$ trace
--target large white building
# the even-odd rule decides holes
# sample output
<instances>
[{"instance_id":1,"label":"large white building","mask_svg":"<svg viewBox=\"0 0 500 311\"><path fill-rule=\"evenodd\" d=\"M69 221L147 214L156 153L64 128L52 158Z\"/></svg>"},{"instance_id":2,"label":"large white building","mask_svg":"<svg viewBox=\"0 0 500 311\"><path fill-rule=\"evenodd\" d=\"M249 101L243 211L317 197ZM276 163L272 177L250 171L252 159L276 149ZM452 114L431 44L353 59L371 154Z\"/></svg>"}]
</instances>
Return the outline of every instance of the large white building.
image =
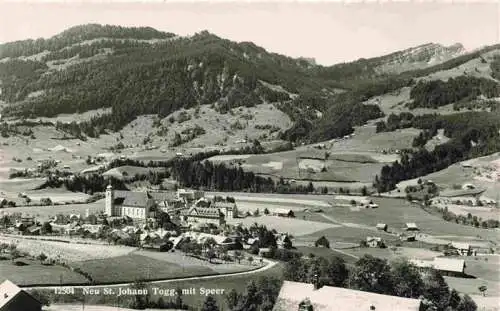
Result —
<instances>
[{"instance_id":1,"label":"large white building","mask_svg":"<svg viewBox=\"0 0 500 311\"><path fill-rule=\"evenodd\" d=\"M379 311L419 311L421 306L421 301L417 299L406 298L379 294L336 287L328 286L317 288L312 284L287 281L284 281L278 297L274 306L273 311L294 311L311 310L300 306L305 299L314 311L335 311L339 310L346 311L368 311L372 310Z\"/></svg>"},{"instance_id":2,"label":"large white building","mask_svg":"<svg viewBox=\"0 0 500 311\"><path fill-rule=\"evenodd\" d=\"M111 185L107 186L105 200L105 214L109 217L124 217L126 216L136 220L145 220L149 218L155 217L156 208L157 204L154 198L147 192L117 191L114 190Z\"/></svg>"}]
</instances>

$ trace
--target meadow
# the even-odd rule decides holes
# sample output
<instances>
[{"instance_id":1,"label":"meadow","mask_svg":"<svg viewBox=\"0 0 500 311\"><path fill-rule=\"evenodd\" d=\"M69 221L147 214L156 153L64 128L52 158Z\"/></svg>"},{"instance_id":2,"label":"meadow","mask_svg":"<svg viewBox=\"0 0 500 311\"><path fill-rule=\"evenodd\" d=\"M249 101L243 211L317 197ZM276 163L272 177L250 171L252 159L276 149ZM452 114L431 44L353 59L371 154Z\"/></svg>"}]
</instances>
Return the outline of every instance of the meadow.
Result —
<instances>
[{"instance_id":1,"label":"meadow","mask_svg":"<svg viewBox=\"0 0 500 311\"><path fill-rule=\"evenodd\" d=\"M329 228L333 228L338 227L337 225L325 223L321 223L298 219L294 218L290 218L274 216L261 216L257 217L249 217L238 219L229 220L228 222L232 224L236 224L241 223L244 227L249 227L256 223L260 225L264 225L270 229L275 229L279 232L293 234L291 235L298 236L311 234L317 231L323 230Z\"/></svg>"},{"instance_id":2,"label":"meadow","mask_svg":"<svg viewBox=\"0 0 500 311\"><path fill-rule=\"evenodd\" d=\"M7 278L16 284L21 285L44 284L60 284L61 280L65 284L80 284L89 283L86 278L79 274L61 266L54 265L50 266L43 265L39 262L23 258L18 259L28 264L24 266L17 266L12 263L11 260L0 260L0 283Z\"/></svg>"},{"instance_id":3,"label":"meadow","mask_svg":"<svg viewBox=\"0 0 500 311\"><path fill-rule=\"evenodd\" d=\"M105 204L104 203L104 199L92 203L70 204L59 205L41 206L26 206L11 208L6 208L0 209L0 214L4 213L8 214L13 213L20 213L28 215L32 215L37 216L42 218L46 218L60 214L78 214L85 215L86 210L89 210L90 213L96 213L100 211L104 211Z\"/></svg>"},{"instance_id":4,"label":"meadow","mask_svg":"<svg viewBox=\"0 0 500 311\"><path fill-rule=\"evenodd\" d=\"M207 266L186 266L152 258L148 256L144 256L135 254L130 254L109 258L80 261L73 264L75 266L90 274L97 283L107 283L132 282L137 279L159 279L176 278L192 276L211 275L218 274Z\"/></svg>"}]
</instances>

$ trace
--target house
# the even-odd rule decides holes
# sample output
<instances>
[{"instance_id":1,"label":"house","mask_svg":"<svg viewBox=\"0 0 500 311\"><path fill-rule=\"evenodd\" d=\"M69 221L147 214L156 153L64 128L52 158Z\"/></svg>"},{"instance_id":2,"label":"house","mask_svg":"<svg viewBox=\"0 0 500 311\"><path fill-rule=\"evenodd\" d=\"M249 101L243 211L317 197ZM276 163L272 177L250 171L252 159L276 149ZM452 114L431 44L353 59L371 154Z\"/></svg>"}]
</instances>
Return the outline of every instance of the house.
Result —
<instances>
[{"instance_id":1,"label":"house","mask_svg":"<svg viewBox=\"0 0 500 311\"><path fill-rule=\"evenodd\" d=\"M35 225L29 227L25 230L24 234L33 235L40 235L41 230L41 226Z\"/></svg>"},{"instance_id":2,"label":"house","mask_svg":"<svg viewBox=\"0 0 500 311\"><path fill-rule=\"evenodd\" d=\"M451 246L455 249L456 249L461 256L468 256L472 255L472 249L471 245L467 243L453 242L452 241Z\"/></svg>"},{"instance_id":3,"label":"house","mask_svg":"<svg viewBox=\"0 0 500 311\"><path fill-rule=\"evenodd\" d=\"M243 246L244 249L249 249L254 245L258 245L259 241L259 238L257 237L253 238L248 238L248 239Z\"/></svg>"},{"instance_id":4,"label":"house","mask_svg":"<svg viewBox=\"0 0 500 311\"><path fill-rule=\"evenodd\" d=\"M288 238L289 243L291 240L288 234L281 234L277 236L276 241L278 247L281 248L285 248L285 245Z\"/></svg>"},{"instance_id":5,"label":"house","mask_svg":"<svg viewBox=\"0 0 500 311\"><path fill-rule=\"evenodd\" d=\"M28 293L20 288L9 280L5 280L0 286L0 311L42 311L42 304L36 299Z\"/></svg>"},{"instance_id":6,"label":"house","mask_svg":"<svg viewBox=\"0 0 500 311\"><path fill-rule=\"evenodd\" d=\"M416 235L414 234L400 234L399 237L401 241L412 242L416 241Z\"/></svg>"},{"instance_id":7,"label":"house","mask_svg":"<svg viewBox=\"0 0 500 311\"><path fill-rule=\"evenodd\" d=\"M378 237L367 237L366 240L367 246L370 247L375 248L384 246L383 245L383 243L382 238Z\"/></svg>"},{"instance_id":8,"label":"house","mask_svg":"<svg viewBox=\"0 0 500 311\"><path fill-rule=\"evenodd\" d=\"M194 206L188 211L185 217L187 218L187 223L191 225L198 224L198 223L205 224L213 224L217 226L223 226L225 223L225 216L219 209L215 208L203 208Z\"/></svg>"},{"instance_id":9,"label":"house","mask_svg":"<svg viewBox=\"0 0 500 311\"><path fill-rule=\"evenodd\" d=\"M213 239L218 247L224 247L229 248L234 245L234 240L231 238L226 236L203 233L189 231L191 232L185 232L184 237L189 238L196 241L196 242L200 244L204 244L208 239Z\"/></svg>"},{"instance_id":10,"label":"house","mask_svg":"<svg viewBox=\"0 0 500 311\"><path fill-rule=\"evenodd\" d=\"M276 208L271 211L272 215L282 217L295 217L294 214L294 212L290 209L280 208Z\"/></svg>"},{"instance_id":11,"label":"house","mask_svg":"<svg viewBox=\"0 0 500 311\"><path fill-rule=\"evenodd\" d=\"M410 260L410 262L419 268L423 272L424 272L430 269L434 269L439 271L442 275L447 276L461 277L465 276L465 269L466 267L465 260L461 259L453 258L439 257L435 257L433 261L425 260Z\"/></svg>"},{"instance_id":12,"label":"house","mask_svg":"<svg viewBox=\"0 0 500 311\"><path fill-rule=\"evenodd\" d=\"M406 223L405 226L405 230L408 231L418 231L420 230L416 224L414 223Z\"/></svg>"},{"instance_id":13,"label":"house","mask_svg":"<svg viewBox=\"0 0 500 311\"><path fill-rule=\"evenodd\" d=\"M387 231L388 227L388 225L383 223L379 223L376 225L376 229L383 231Z\"/></svg>"},{"instance_id":14,"label":"house","mask_svg":"<svg viewBox=\"0 0 500 311\"><path fill-rule=\"evenodd\" d=\"M312 284L287 281L284 281L274 306L273 311L288 311L305 310L298 307L306 298L314 311L334 311L338 310L347 311L381 310L388 311L418 311L421 306L421 301L417 299L405 298L360 291L337 287L325 286L318 288Z\"/></svg>"},{"instance_id":15,"label":"house","mask_svg":"<svg viewBox=\"0 0 500 311\"><path fill-rule=\"evenodd\" d=\"M462 190L471 190L476 189L476 185L475 187L474 185L470 183L466 183L462 185Z\"/></svg>"},{"instance_id":16,"label":"house","mask_svg":"<svg viewBox=\"0 0 500 311\"><path fill-rule=\"evenodd\" d=\"M204 192L202 191L194 190L182 189L178 189L177 192L177 197L182 200L186 202L190 202L195 201L199 199L204 197Z\"/></svg>"},{"instance_id":17,"label":"house","mask_svg":"<svg viewBox=\"0 0 500 311\"><path fill-rule=\"evenodd\" d=\"M225 217L226 220L235 219L233 218L238 218L238 211L236 203L231 202L217 201L212 203L210 206L212 208L216 208L220 210L224 213Z\"/></svg>"}]
</instances>

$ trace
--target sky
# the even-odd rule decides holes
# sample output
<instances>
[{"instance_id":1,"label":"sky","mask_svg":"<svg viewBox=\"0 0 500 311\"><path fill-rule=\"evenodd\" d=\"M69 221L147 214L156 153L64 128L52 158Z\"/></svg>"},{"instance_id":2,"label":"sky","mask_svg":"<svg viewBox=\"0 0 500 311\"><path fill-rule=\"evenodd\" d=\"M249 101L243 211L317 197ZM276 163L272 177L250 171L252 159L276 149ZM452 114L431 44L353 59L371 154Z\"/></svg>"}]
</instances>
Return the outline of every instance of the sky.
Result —
<instances>
[{"instance_id":1,"label":"sky","mask_svg":"<svg viewBox=\"0 0 500 311\"><path fill-rule=\"evenodd\" d=\"M7 2L0 0L0 43L31 38L47 38L75 25L94 23L128 26L147 26L181 35L189 35L203 30L207 30L221 37L236 41L251 41L269 51L295 57L314 57L319 64L328 65L363 58L378 56L414 46L431 42L449 45L460 42L469 50L500 42L500 6L499 2L479 3L451 3L393 2L348 4L327 2L295 2L239 3L235 2L157 3L104 3L73 3L69 0L64 3Z\"/></svg>"}]
</instances>

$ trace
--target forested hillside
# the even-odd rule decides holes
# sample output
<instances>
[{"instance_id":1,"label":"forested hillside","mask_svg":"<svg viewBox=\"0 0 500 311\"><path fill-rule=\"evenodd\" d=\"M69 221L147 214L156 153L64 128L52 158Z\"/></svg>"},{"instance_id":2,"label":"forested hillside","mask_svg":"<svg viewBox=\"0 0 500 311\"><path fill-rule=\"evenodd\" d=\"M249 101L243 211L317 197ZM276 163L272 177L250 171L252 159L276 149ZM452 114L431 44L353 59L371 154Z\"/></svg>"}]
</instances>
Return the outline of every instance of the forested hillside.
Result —
<instances>
[{"instance_id":1,"label":"forested hillside","mask_svg":"<svg viewBox=\"0 0 500 311\"><path fill-rule=\"evenodd\" d=\"M274 102L297 123L282 137L294 141L312 142L342 136L353 131L353 127L384 115L378 106L361 105L362 100L413 84L413 78L463 63L478 55L471 53L432 67L395 75L385 74L376 69L385 61L405 54L397 53L388 56L326 67L314 65L303 59L295 59L269 52L249 42L238 43L223 39L204 31L191 37L180 37L150 28L128 28L115 26L85 25L71 28L49 39L26 40L0 45L1 99L9 104L3 111L5 115L26 118L44 116L49 117L64 113L83 112L94 109L112 107L112 113L102 115L82 124L65 126L79 132L95 137L107 129L118 131L138 115L157 114L162 117L180 109L206 104L213 105L222 113L239 106L253 106L265 101ZM277 85L287 92L272 90L267 84ZM291 99L288 93L297 94L297 98Z\"/></svg>"}]
</instances>

